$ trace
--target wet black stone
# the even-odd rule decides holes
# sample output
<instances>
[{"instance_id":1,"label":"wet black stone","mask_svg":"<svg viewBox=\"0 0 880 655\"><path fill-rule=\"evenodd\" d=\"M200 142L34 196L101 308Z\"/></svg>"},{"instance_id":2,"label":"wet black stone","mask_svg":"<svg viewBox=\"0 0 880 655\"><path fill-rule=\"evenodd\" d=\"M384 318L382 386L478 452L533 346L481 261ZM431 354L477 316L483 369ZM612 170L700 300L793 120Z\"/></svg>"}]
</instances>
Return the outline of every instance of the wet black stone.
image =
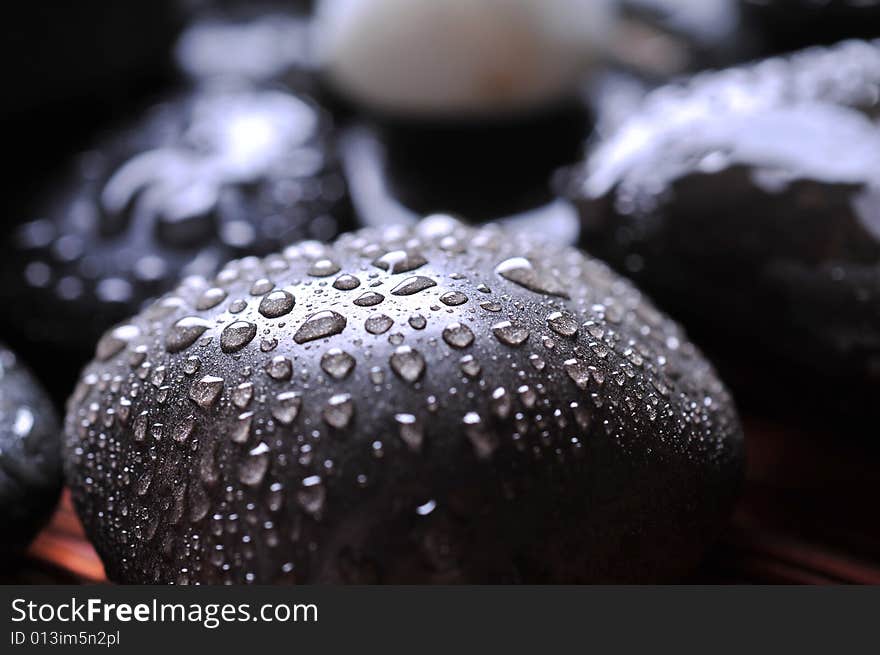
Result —
<instances>
[{"instance_id":1,"label":"wet black stone","mask_svg":"<svg viewBox=\"0 0 880 655\"><path fill-rule=\"evenodd\" d=\"M62 484L60 445L60 432L55 412L47 395L11 351L0 345L0 520L5 528L0 544L0 554L4 558L0 568L10 564L9 557L23 551L40 528L46 522L57 502Z\"/></svg>"},{"instance_id":2,"label":"wet black stone","mask_svg":"<svg viewBox=\"0 0 880 655\"><path fill-rule=\"evenodd\" d=\"M34 195L36 207L15 219L5 238L6 257L0 266L2 323L9 340L30 348L35 368L55 372L76 370L86 359L98 336L110 325L137 311L144 302L167 290L182 274L212 274L229 257L268 253L303 237L322 240L333 238L349 219L346 184L336 160L333 127L322 109L306 97L275 90L227 84L172 96L82 154L69 172Z\"/></svg>"},{"instance_id":3,"label":"wet black stone","mask_svg":"<svg viewBox=\"0 0 880 655\"><path fill-rule=\"evenodd\" d=\"M363 230L343 235L331 246L301 245L265 259L230 262L214 281L186 280L168 296L102 339L101 356L86 367L69 403L65 432L66 470L79 514L112 579L121 582L273 583L350 582L412 583L649 581L675 579L694 566L726 520L742 474L743 436L729 395L706 360L677 326L603 263L536 235L489 226L473 229L449 218L433 217L413 226ZM264 277L297 299L283 316L266 317L250 291ZM234 351L223 352L223 332L237 320L254 325L258 336ZM186 316L207 326L197 339L168 348L168 335ZM309 274L322 259L361 281L356 287ZM385 271L373 263L387 254L396 260L404 250L421 264L415 270ZM205 289L217 285L227 291L227 299L206 310L196 309ZM356 303L366 288L385 296L377 306ZM441 300L452 291L465 299L450 306ZM244 297L247 306L233 314L230 305ZM115 421L100 420L112 408Z\"/></svg>"},{"instance_id":4,"label":"wet black stone","mask_svg":"<svg viewBox=\"0 0 880 655\"><path fill-rule=\"evenodd\" d=\"M880 165L880 130L876 122L880 109L880 45L856 41L825 50L813 49L786 59L772 59L755 65L699 76L690 82L657 90L619 130L596 145L569 188L579 206L583 224L582 245L643 285L664 308L681 319L714 356L729 363L729 375L741 402L754 402L774 411L805 411L804 405L872 414L880 381Z\"/></svg>"}]
</instances>

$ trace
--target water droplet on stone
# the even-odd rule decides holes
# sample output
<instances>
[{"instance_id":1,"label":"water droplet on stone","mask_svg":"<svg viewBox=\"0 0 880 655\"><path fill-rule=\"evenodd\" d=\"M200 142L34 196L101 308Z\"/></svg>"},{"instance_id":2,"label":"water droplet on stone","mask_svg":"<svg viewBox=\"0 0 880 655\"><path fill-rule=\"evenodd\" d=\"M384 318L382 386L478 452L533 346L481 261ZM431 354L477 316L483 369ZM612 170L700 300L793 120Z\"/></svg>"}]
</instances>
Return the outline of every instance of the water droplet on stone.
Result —
<instances>
[{"instance_id":1,"label":"water droplet on stone","mask_svg":"<svg viewBox=\"0 0 880 655\"><path fill-rule=\"evenodd\" d=\"M231 394L232 401L239 409L243 409L250 403L253 396L253 384L250 382L246 382L240 384L234 388Z\"/></svg>"},{"instance_id":2,"label":"water droplet on stone","mask_svg":"<svg viewBox=\"0 0 880 655\"><path fill-rule=\"evenodd\" d=\"M501 312L502 308L501 304L495 301L485 301L479 304L483 310L493 312Z\"/></svg>"},{"instance_id":3,"label":"water droplet on stone","mask_svg":"<svg viewBox=\"0 0 880 655\"><path fill-rule=\"evenodd\" d=\"M494 269L500 276L533 292L565 298L570 297L564 288L552 275L539 273L530 261L523 257L516 257L505 260Z\"/></svg>"},{"instance_id":4,"label":"water droplet on stone","mask_svg":"<svg viewBox=\"0 0 880 655\"><path fill-rule=\"evenodd\" d=\"M522 403L526 408L530 409L534 407L537 400L537 395L534 389L528 385L522 385L517 389L517 393Z\"/></svg>"},{"instance_id":5,"label":"water droplet on stone","mask_svg":"<svg viewBox=\"0 0 880 655\"><path fill-rule=\"evenodd\" d=\"M391 292L393 295L404 296L412 295L431 287L436 286L436 282L430 278L423 276L413 276L407 278L394 287Z\"/></svg>"},{"instance_id":6,"label":"water droplet on stone","mask_svg":"<svg viewBox=\"0 0 880 655\"><path fill-rule=\"evenodd\" d=\"M96 356L99 361L106 361L118 353L130 342L141 334L140 329L134 325L123 325L112 329L104 334L97 344L96 351Z\"/></svg>"},{"instance_id":7,"label":"water droplet on stone","mask_svg":"<svg viewBox=\"0 0 880 655\"><path fill-rule=\"evenodd\" d=\"M143 411L136 418L133 426L134 432L133 432L135 441L140 442L145 440L149 423L149 412Z\"/></svg>"},{"instance_id":8,"label":"water droplet on stone","mask_svg":"<svg viewBox=\"0 0 880 655\"><path fill-rule=\"evenodd\" d=\"M153 372L151 376L151 384L156 387L159 387L163 385L165 381L167 372L167 368L164 366L158 366Z\"/></svg>"},{"instance_id":9,"label":"water droplet on stone","mask_svg":"<svg viewBox=\"0 0 880 655\"><path fill-rule=\"evenodd\" d=\"M589 410L585 407L577 402L570 403L570 407L577 423L580 428L585 431L589 428L591 421L591 416Z\"/></svg>"},{"instance_id":10,"label":"water droplet on stone","mask_svg":"<svg viewBox=\"0 0 880 655\"><path fill-rule=\"evenodd\" d=\"M233 442L241 444L246 443L250 436L254 413L252 412L244 412L239 415L231 429L230 437Z\"/></svg>"},{"instance_id":11,"label":"water droplet on stone","mask_svg":"<svg viewBox=\"0 0 880 655\"><path fill-rule=\"evenodd\" d=\"M339 272L340 268L336 263L331 260L325 258L313 261L307 272L309 276L318 277L327 277L335 274Z\"/></svg>"},{"instance_id":12,"label":"water droplet on stone","mask_svg":"<svg viewBox=\"0 0 880 655\"><path fill-rule=\"evenodd\" d=\"M344 379L351 373L356 363L354 357L339 348L332 348L322 355L320 366L327 374L336 379Z\"/></svg>"},{"instance_id":13,"label":"water droplet on stone","mask_svg":"<svg viewBox=\"0 0 880 655\"><path fill-rule=\"evenodd\" d=\"M333 396L328 400L323 412L323 417L326 423L331 426L338 429L346 427L349 423L353 415L354 409L354 405L350 394L338 394Z\"/></svg>"},{"instance_id":14,"label":"water droplet on stone","mask_svg":"<svg viewBox=\"0 0 880 655\"><path fill-rule=\"evenodd\" d=\"M145 361L148 353L148 348L144 345L139 345L132 350L129 354L129 363L131 367L138 367Z\"/></svg>"},{"instance_id":15,"label":"water droplet on stone","mask_svg":"<svg viewBox=\"0 0 880 655\"><path fill-rule=\"evenodd\" d=\"M384 314L379 314L368 317L365 321L364 326L367 332L375 335L382 334L392 327L393 321L391 318Z\"/></svg>"},{"instance_id":16,"label":"water droplet on stone","mask_svg":"<svg viewBox=\"0 0 880 655\"><path fill-rule=\"evenodd\" d=\"M151 472L147 471L142 475L138 479L135 487L135 491L138 496L144 496L150 488L153 476Z\"/></svg>"},{"instance_id":17,"label":"water droplet on stone","mask_svg":"<svg viewBox=\"0 0 880 655\"><path fill-rule=\"evenodd\" d=\"M585 324L588 332L592 337L598 340L603 338L605 334L604 328L600 325L592 321Z\"/></svg>"},{"instance_id":18,"label":"water droplet on stone","mask_svg":"<svg viewBox=\"0 0 880 655\"><path fill-rule=\"evenodd\" d=\"M257 326L252 323L244 321L235 321L224 328L221 334L220 341L221 350L225 353L230 353L235 352L241 349L251 342L256 335L257 330Z\"/></svg>"},{"instance_id":19,"label":"water droplet on stone","mask_svg":"<svg viewBox=\"0 0 880 655\"><path fill-rule=\"evenodd\" d=\"M468 300L467 296L463 293L458 291L449 291L440 296L440 301L449 306L457 306L466 303Z\"/></svg>"},{"instance_id":20,"label":"water droplet on stone","mask_svg":"<svg viewBox=\"0 0 880 655\"><path fill-rule=\"evenodd\" d=\"M408 346L398 346L390 358L390 365L393 371L403 379L409 382L414 382L418 380L424 372L425 366L425 361L421 354L417 351Z\"/></svg>"},{"instance_id":21,"label":"water droplet on stone","mask_svg":"<svg viewBox=\"0 0 880 655\"><path fill-rule=\"evenodd\" d=\"M186 375L193 375L197 372L201 365L201 360L196 356L189 356L185 361L183 365L183 370Z\"/></svg>"},{"instance_id":22,"label":"water droplet on stone","mask_svg":"<svg viewBox=\"0 0 880 655\"><path fill-rule=\"evenodd\" d=\"M119 421L122 425L126 425L129 419L131 410L131 402L127 397L122 397L119 401L117 408L117 414Z\"/></svg>"},{"instance_id":23,"label":"water droplet on stone","mask_svg":"<svg viewBox=\"0 0 880 655\"><path fill-rule=\"evenodd\" d=\"M492 392L491 401L491 407L494 414L501 419L506 419L510 414L514 403L504 387L498 387Z\"/></svg>"},{"instance_id":24,"label":"water droplet on stone","mask_svg":"<svg viewBox=\"0 0 880 655\"><path fill-rule=\"evenodd\" d=\"M372 366L369 373L371 382L376 385L379 385L383 383L385 378L385 375L382 369L378 366Z\"/></svg>"},{"instance_id":25,"label":"water droplet on stone","mask_svg":"<svg viewBox=\"0 0 880 655\"><path fill-rule=\"evenodd\" d=\"M167 335L165 343L166 349L169 353L175 353L183 350L189 347L207 330L211 327L211 323L201 318L193 316L189 316L180 319L172 326Z\"/></svg>"},{"instance_id":26,"label":"water droplet on stone","mask_svg":"<svg viewBox=\"0 0 880 655\"><path fill-rule=\"evenodd\" d=\"M586 389L588 385L590 374L590 372L586 364L576 359L568 359L563 365L566 372L579 388Z\"/></svg>"},{"instance_id":27,"label":"water droplet on stone","mask_svg":"<svg viewBox=\"0 0 880 655\"><path fill-rule=\"evenodd\" d=\"M217 287L213 287L204 291L199 298L196 304L196 308L199 310L208 310L218 305L225 300L227 296L227 292L221 288Z\"/></svg>"},{"instance_id":28,"label":"water droplet on stone","mask_svg":"<svg viewBox=\"0 0 880 655\"><path fill-rule=\"evenodd\" d=\"M295 304L295 299L293 295L287 291L283 290L274 290L263 297L260 303L258 311L267 318L276 318L285 315L291 311Z\"/></svg>"},{"instance_id":29,"label":"water droplet on stone","mask_svg":"<svg viewBox=\"0 0 880 655\"><path fill-rule=\"evenodd\" d=\"M324 507L326 495L320 476L315 475L304 478L302 482L302 488L298 490L296 495L297 501L301 508L308 514L314 517L319 517Z\"/></svg>"},{"instance_id":30,"label":"water droplet on stone","mask_svg":"<svg viewBox=\"0 0 880 655\"><path fill-rule=\"evenodd\" d=\"M201 485L194 483L189 490L189 516L191 522L196 523L202 520L210 510L210 501Z\"/></svg>"},{"instance_id":31,"label":"water droplet on stone","mask_svg":"<svg viewBox=\"0 0 880 655\"><path fill-rule=\"evenodd\" d=\"M384 300L384 296L378 292L368 291L362 294L356 299L353 301L356 306L367 307L374 306L380 303Z\"/></svg>"},{"instance_id":32,"label":"water droplet on stone","mask_svg":"<svg viewBox=\"0 0 880 655\"><path fill-rule=\"evenodd\" d=\"M184 442L188 440L193 433L196 423L195 419L192 417L187 417L180 423L176 427L173 434L173 439L178 442Z\"/></svg>"},{"instance_id":33,"label":"water droplet on stone","mask_svg":"<svg viewBox=\"0 0 880 655\"><path fill-rule=\"evenodd\" d=\"M151 436L158 441L162 438L164 431L164 423L154 423L150 429Z\"/></svg>"},{"instance_id":34,"label":"water droplet on stone","mask_svg":"<svg viewBox=\"0 0 880 655\"><path fill-rule=\"evenodd\" d=\"M444 341L449 345L456 348L465 348L471 345L474 340L474 334L467 325L455 322L445 327L442 334Z\"/></svg>"},{"instance_id":35,"label":"water droplet on stone","mask_svg":"<svg viewBox=\"0 0 880 655\"><path fill-rule=\"evenodd\" d=\"M285 425L289 425L297 418L302 404L301 394L297 392L290 391L280 393L276 396L271 411L273 417L281 423Z\"/></svg>"},{"instance_id":36,"label":"water droplet on stone","mask_svg":"<svg viewBox=\"0 0 880 655\"><path fill-rule=\"evenodd\" d=\"M336 289L345 291L352 290L360 286L360 281L357 277L347 274L339 276L334 282L332 286Z\"/></svg>"},{"instance_id":37,"label":"water droplet on stone","mask_svg":"<svg viewBox=\"0 0 880 655\"><path fill-rule=\"evenodd\" d=\"M289 380L292 374L292 363L288 358L279 355L271 359L266 366L266 371L269 376L276 380Z\"/></svg>"},{"instance_id":38,"label":"water droplet on stone","mask_svg":"<svg viewBox=\"0 0 880 655\"><path fill-rule=\"evenodd\" d=\"M386 253L372 262L374 266L387 271L392 274L408 272L416 269L426 264L427 260L420 254L416 252L409 252L402 250L397 250Z\"/></svg>"},{"instance_id":39,"label":"water droplet on stone","mask_svg":"<svg viewBox=\"0 0 880 655\"><path fill-rule=\"evenodd\" d=\"M459 361L462 372L469 377L474 378L478 377L481 372L481 366L472 355L464 355Z\"/></svg>"},{"instance_id":40,"label":"water droplet on stone","mask_svg":"<svg viewBox=\"0 0 880 655\"><path fill-rule=\"evenodd\" d=\"M507 345L514 346L520 345L526 341L529 337L529 331L525 328L513 325L510 321L503 321L494 325L492 328L493 333L499 341Z\"/></svg>"},{"instance_id":41,"label":"water droplet on stone","mask_svg":"<svg viewBox=\"0 0 880 655\"><path fill-rule=\"evenodd\" d=\"M224 384L224 379L215 376L207 375L191 384L189 395L190 399L202 408L207 409L211 407L216 401L222 391Z\"/></svg>"},{"instance_id":42,"label":"water droplet on stone","mask_svg":"<svg viewBox=\"0 0 880 655\"><path fill-rule=\"evenodd\" d=\"M464 416L463 421L466 435L472 444L475 453L478 459L487 459L493 454L498 445L496 437L487 429L478 413L474 412L469 412Z\"/></svg>"},{"instance_id":43,"label":"water droplet on stone","mask_svg":"<svg viewBox=\"0 0 880 655\"><path fill-rule=\"evenodd\" d=\"M399 427L399 435L401 439L407 446L411 450L417 452L421 449L424 435L423 429L421 424L414 415L405 413L395 414L395 420Z\"/></svg>"},{"instance_id":44,"label":"water droplet on stone","mask_svg":"<svg viewBox=\"0 0 880 655\"><path fill-rule=\"evenodd\" d=\"M306 320L294 335L294 341L299 344L305 343L310 341L335 335L341 333L345 327L347 322L346 318L337 312L330 310L324 310L311 315Z\"/></svg>"},{"instance_id":45,"label":"water droplet on stone","mask_svg":"<svg viewBox=\"0 0 880 655\"><path fill-rule=\"evenodd\" d=\"M241 483L250 486L255 486L260 484L264 478L268 468L270 447L264 442L260 442L258 445L249 451L247 456L240 466L239 473L239 479Z\"/></svg>"},{"instance_id":46,"label":"water droplet on stone","mask_svg":"<svg viewBox=\"0 0 880 655\"><path fill-rule=\"evenodd\" d=\"M262 278L255 281L250 288L250 295L257 296L265 295L274 288L274 284L270 279Z\"/></svg>"},{"instance_id":47,"label":"water droplet on stone","mask_svg":"<svg viewBox=\"0 0 880 655\"><path fill-rule=\"evenodd\" d=\"M552 330L559 335L568 337L575 335L578 331L578 324L574 317L569 314L561 312L552 312L547 318L547 323Z\"/></svg>"}]
</instances>

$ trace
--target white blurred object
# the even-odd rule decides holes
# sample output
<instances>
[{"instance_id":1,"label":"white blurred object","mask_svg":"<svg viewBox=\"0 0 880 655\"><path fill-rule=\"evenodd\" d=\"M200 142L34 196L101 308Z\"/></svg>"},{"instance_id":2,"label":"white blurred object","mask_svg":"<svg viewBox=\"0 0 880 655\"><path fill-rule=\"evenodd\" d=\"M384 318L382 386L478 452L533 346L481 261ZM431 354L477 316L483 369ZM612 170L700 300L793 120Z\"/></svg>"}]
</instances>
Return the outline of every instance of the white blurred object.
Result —
<instances>
[{"instance_id":1,"label":"white blurred object","mask_svg":"<svg viewBox=\"0 0 880 655\"><path fill-rule=\"evenodd\" d=\"M617 21L617 0L321 0L316 12L315 35L317 62L339 91L353 100L380 111L416 115L491 115L521 111L539 106L569 94L613 42Z\"/></svg>"},{"instance_id":2,"label":"white blurred object","mask_svg":"<svg viewBox=\"0 0 880 655\"><path fill-rule=\"evenodd\" d=\"M266 81L282 75L291 68L307 69L311 65L309 49L309 32L308 23L305 19L281 13L270 13L245 20L238 21L214 19L197 22L184 31L177 45L175 54L180 67L188 74L196 78L231 77L262 81Z\"/></svg>"}]
</instances>

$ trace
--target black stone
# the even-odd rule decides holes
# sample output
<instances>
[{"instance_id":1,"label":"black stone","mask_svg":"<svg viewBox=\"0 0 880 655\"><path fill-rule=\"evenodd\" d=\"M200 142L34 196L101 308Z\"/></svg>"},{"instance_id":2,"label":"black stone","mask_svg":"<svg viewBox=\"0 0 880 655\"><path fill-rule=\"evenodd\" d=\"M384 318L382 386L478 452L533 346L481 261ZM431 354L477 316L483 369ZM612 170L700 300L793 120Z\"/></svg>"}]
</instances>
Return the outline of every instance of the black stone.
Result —
<instances>
[{"instance_id":1,"label":"black stone","mask_svg":"<svg viewBox=\"0 0 880 655\"><path fill-rule=\"evenodd\" d=\"M225 85L174 95L79 157L76 165L58 182L35 195L37 206L8 231L2 274L3 328L10 340L31 348L33 366L59 379L62 370L79 370L99 335L110 325L137 311L143 303L169 289L182 274L212 275L223 262L234 256L269 253L303 237L324 240L334 237L348 219L348 199L345 182L336 160L334 130L324 111L309 98L275 90Z\"/></svg>"},{"instance_id":2,"label":"black stone","mask_svg":"<svg viewBox=\"0 0 880 655\"><path fill-rule=\"evenodd\" d=\"M663 88L648 96L641 110L594 147L570 186L570 196L580 205L583 246L644 286L666 310L682 320L715 357L729 362L738 397L767 405L767 409L802 412L808 407L876 413L874 400L880 385L880 130L880 44L852 41L830 49L812 49L785 59L772 59L750 66L698 76L692 81Z\"/></svg>"},{"instance_id":3,"label":"black stone","mask_svg":"<svg viewBox=\"0 0 880 655\"><path fill-rule=\"evenodd\" d=\"M53 407L47 395L11 351L0 345L0 520L5 528L0 544L0 553L4 560L1 566L11 564L7 558L21 553L48 518L57 503L62 483L62 473L60 447L60 431Z\"/></svg>"},{"instance_id":4,"label":"black stone","mask_svg":"<svg viewBox=\"0 0 880 655\"><path fill-rule=\"evenodd\" d=\"M341 236L332 247L304 243L262 260L231 261L213 282L191 280L104 337L69 403L65 435L66 470L80 516L112 579L128 583L264 583L641 582L676 579L694 566L726 520L742 474L743 437L730 397L714 371L677 326L607 266L571 248L493 225L475 229L441 216L411 226L368 229ZM212 287L222 288L226 299L203 311L203 297L221 297ZM287 291L295 304L275 293L273 302L263 299L270 289ZM356 302L367 292L381 295L379 302ZM100 421L108 410L116 411L111 425Z\"/></svg>"}]
</instances>

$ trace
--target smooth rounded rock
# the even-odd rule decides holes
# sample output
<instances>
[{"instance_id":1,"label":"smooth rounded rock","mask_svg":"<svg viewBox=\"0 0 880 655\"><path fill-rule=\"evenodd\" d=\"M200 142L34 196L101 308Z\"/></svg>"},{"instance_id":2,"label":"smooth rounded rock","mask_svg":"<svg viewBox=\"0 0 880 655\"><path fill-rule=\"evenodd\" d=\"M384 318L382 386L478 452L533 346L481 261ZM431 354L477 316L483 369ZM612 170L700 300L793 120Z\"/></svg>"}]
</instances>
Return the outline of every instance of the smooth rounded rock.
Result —
<instances>
[{"instance_id":1,"label":"smooth rounded rock","mask_svg":"<svg viewBox=\"0 0 880 655\"><path fill-rule=\"evenodd\" d=\"M335 158L333 128L323 110L306 96L239 85L223 85L172 96L80 157L75 167L56 185L47 185L45 193L35 195L40 205L7 232L7 256L0 268L5 308L0 316L11 341L42 349L54 348L78 368L86 360L88 350L107 327L138 311L144 303L166 291L183 275L212 275L229 257L270 253L300 239L325 240L334 237L347 219L347 188ZM198 306L208 307L221 300L220 291L205 288Z\"/></svg>"},{"instance_id":2,"label":"smooth rounded rock","mask_svg":"<svg viewBox=\"0 0 880 655\"><path fill-rule=\"evenodd\" d=\"M58 500L62 482L62 471L60 447L60 429L52 404L37 382L18 360L14 353L0 344L0 519L4 527L4 535L0 542L0 554L6 557L23 551L37 532L48 519Z\"/></svg>"},{"instance_id":3,"label":"smooth rounded rock","mask_svg":"<svg viewBox=\"0 0 880 655\"><path fill-rule=\"evenodd\" d=\"M431 217L412 227L356 231L325 247L305 243L263 260L233 260L211 281L186 280L168 297L127 322L132 340L109 358L88 365L68 406L65 435L66 469L78 510L112 580L133 583L264 583L641 582L676 579L691 569L725 523L742 475L743 437L730 397L710 366L679 328L626 281L583 253L493 225L474 230L447 217ZM290 311L273 319L260 312L261 298L248 296L254 281L265 278L297 297ZM178 320L193 315L212 324L192 345L175 353L164 345ZM232 315L229 300L199 312L195 307L205 285L221 287L247 305ZM223 334L239 322L257 325L257 337L233 352L223 349ZM331 260L341 271L337 277L313 278L307 271L320 260ZM125 406L126 421L89 422L90 413ZM365 287L385 296L378 305L355 303ZM343 276L358 278L359 285L332 283ZM394 272L388 261L413 263ZM456 304L440 300L453 292Z\"/></svg>"},{"instance_id":4,"label":"smooth rounded rock","mask_svg":"<svg viewBox=\"0 0 880 655\"><path fill-rule=\"evenodd\" d=\"M880 388L880 132L880 42L851 41L828 49L815 48L792 56L699 76L688 82L659 89L615 133L596 144L568 190L582 213L582 245L643 285L661 305L683 321L713 353L730 362L742 377L736 393L776 408L812 406L875 413L873 399Z\"/></svg>"}]
</instances>

